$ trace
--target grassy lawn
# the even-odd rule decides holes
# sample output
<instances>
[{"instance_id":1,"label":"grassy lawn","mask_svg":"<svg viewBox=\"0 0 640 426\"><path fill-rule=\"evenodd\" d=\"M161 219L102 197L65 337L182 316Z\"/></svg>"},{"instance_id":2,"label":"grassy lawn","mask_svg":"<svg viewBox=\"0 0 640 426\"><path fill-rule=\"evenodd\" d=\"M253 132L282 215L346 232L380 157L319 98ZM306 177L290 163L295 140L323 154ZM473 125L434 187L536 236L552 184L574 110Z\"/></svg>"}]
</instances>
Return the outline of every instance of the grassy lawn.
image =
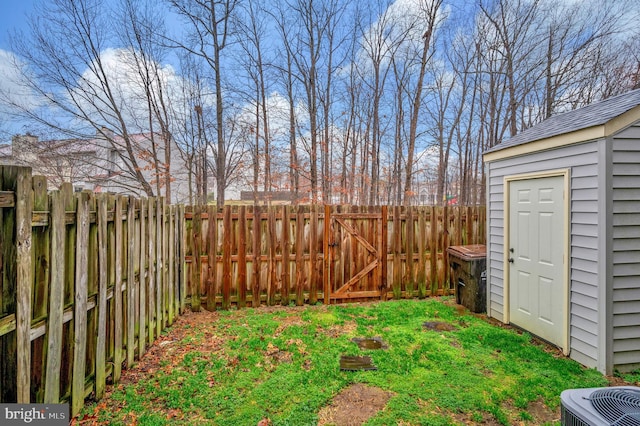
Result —
<instances>
[{"instance_id":1,"label":"grassy lawn","mask_svg":"<svg viewBox=\"0 0 640 426\"><path fill-rule=\"evenodd\" d=\"M260 424L285 425L330 424L336 420L329 413L339 411L353 417L374 402L375 396L365 395L363 406L336 404L334 398L353 384L364 384L358 392L375 390L385 396L383 408L367 421L366 425L559 424L560 391L569 388L607 386L607 378L564 357L555 350L534 340L526 333L492 324L484 318L462 310L449 299L430 299L347 305L246 309L240 311L188 313L166 332L135 367L125 372L121 383L111 390L107 398L85 408L75 423L254 425ZM378 371L340 371L339 361L342 354L370 356ZM361 349L352 341L353 337L380 337L388 347L380 350ZM431 329L425 327L424 322L445 322Z\"/></svg>"}]
</instances>

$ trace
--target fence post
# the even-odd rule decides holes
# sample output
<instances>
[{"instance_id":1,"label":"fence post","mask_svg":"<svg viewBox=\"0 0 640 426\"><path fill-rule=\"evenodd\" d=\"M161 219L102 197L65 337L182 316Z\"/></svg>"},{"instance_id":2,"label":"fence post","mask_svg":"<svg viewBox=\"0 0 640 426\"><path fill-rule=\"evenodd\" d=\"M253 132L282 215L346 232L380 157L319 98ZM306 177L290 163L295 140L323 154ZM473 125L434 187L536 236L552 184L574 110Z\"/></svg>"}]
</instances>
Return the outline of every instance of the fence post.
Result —
<instances>
[{"instance_id":1,"label":"fence post","mask_svg":"<svg viewBox=\"0 0 640 426\"><path fill-rule=\"evenodd\" d=\"M259 205L254 205L254 210L252 228L253 235L252 236L252 252L253 256L252 263L253 270L252 272L253 276L252 289L252 308L260 307L261 301L260 297L261 289L260 285L261 255L261 235L262 231L261 220L261 209Z\"/></svg>"},{"instance_id":2,"label":"fence post","mask_svg":"<svg viewBox=\"0 0 640 426\"><path fill-rule=\"evenodd\" d=\"M71 409L72 416L77 414L84 404L86 353L87 317L88 263L89 219L89 193L83 191L78 199L76 220L77 224L76 263L75 279L74 324L74 352Z\"/></svg>"},{"instance_id":3,"label":"fence post","mask_svg":"<svg viewBox=\"0 0 640 426\"><path fill-rule=\"evenodd\" d=\"M207 232L206 243L204 244L207 254L207 259L206 286L205 290L206 294L206 309L210 311L216 311L216 297L218 293L218 286L216 281L217 261L217 207L212 205L206 206L207 216Z\"/></svg>"},{"instance_id":4,"label":"fence post","mask_svg":"<svg viewBox=\"0 0 640 426\"><path fill-rule=\"evenodd\" d=\"M232 236L232 230L231 207L227 205L223 207L223 255L222 266L223 270L222 279L222 308L225 310L229 310L231 303L231 271L232 267L231 262ZM214 299L215 304L215 295L213 295Z\"/></svg>"},{"instance_id":5,"label":"fence post","mask_svg":"<svg viewBox=\"0 0 640 426\"><path fill-rule=\"evenodd\" d=\"M381 207L381 232L380 253L381 271L380 284L381 300L387 300L387 290L388 282L387 278L388 268L388 262L387 258L388 248L388 207L385 205Z\"/></svg>"},{"instance_id":6,"label":"fence post","mask_svg":"<svg viewBox=\"0 0 640 426\"><path fill-rule=\"evenodd\" d=\"M296 270L296 305L301 307L304 303L304 270L305 266L304 261L304 233L305 223L303 207L299 205L296 208L296 230L295 241L296 252L295 256Z\"/></svg>"},{"instance_id":7,"label":"fence post","mask_svg":"<svg viewBox=\"0 0 640 426\"><path fill-rule=\"evenodd\" d=\"M156 308L157 300L155 264L155 247L156 239L155 235L156 230L155 225L155 198L149 197L144 204L147 206L147 218L146 223L147 241L146 248L147 252L146 256L148 264L147 276L148 284L148 319L149 326L148 329L148 340L150 346L158 334L155 334L157 318L157 312Z\"/></svg>"},{"instance_id":8,"label":"fence post","mask_svg":"<svg viewBox=\"0 0 640 426\"><path fill-rule=\"evenodd\" d=\"M179 288L179 298L180 312L182 315L185 311L186 303L186 282L187 284L185 258L186 248L186 228L185 209L184 205L179 205L178 212L179 232L178 243L179 247L178 249L179 281L180 279Z\"/></svg>"},{"instance_id":9,"label":"fence post","mask_svg":"<svg viewBox=\"0 0 640 426\"><path fill-rule=\"evenodd\" d=\"M394 299L400 299L402 290L402 264L401 260L402 242L402 233L401 210L400 206L395 206L393 209L393 251L394 255L393 268L393 280L392 284L393 290L393 295Z\"/></svg>"},{"instance_id":10,"label":"fence post","mask_svg":"<svg viewBox=\"0 0 640 426\"><path fill-rule=\"evenodd\" d=\"M291 249L290 242L290 206L282 206L282 268L281 277L282 285L281 304L285 306L290 303L290 247Z\"/></svg>"},{"instance_id":11,"label":"fence post","mask_svg":"<svg viewBox=\"0 0 640 426\"><path fill-rule=\"evenodd\" d=\"M246 237L246 206L240 206L238 220L238 228L239 232L238 237L238 290L237 294L238 300L238 307L243 309L246 305L247 276L246 259L246 248L247 244Z\"/></svg>"},{"instance_id":12,"label":"fence post","mask_svg":"<svg viewBox=\"0 0 640 426\"><path fill-rule=\"evenodd\" d=\"M423 207L420 207L418 213L418 251L419 255L418 272L418 297L421 299L427 296L426 282L427 280L426 269L426 251L427 243L426 220L427 209Z\"/></svg>"},{"instance_id":13,"label":"fence post","mask_svg":"<svg viewBox=\"0 0 640 426\"><path fill-rule=\"evenodd\" d=\"M112 376L113 382L116 383L120 381L122 362L123 321L122 290L122 272L123 238L122 210L123 200L123 196L117 196L115 204L114 215L115 249L115 262L114 303L114 366Z\"/></svg>"},{"instance_id":14,"label":"fence post","mask_svg":"<svg viewBox=\"0 0 640 426\"><path fill-rule=\"evenodd\" d=\"M173 324L175 316L178 312L176 300L177 291L175 291L176 287L175 262L175 224L175 207L168 205L166 210L167 212L167 245L166 250L167 256L166 265L168 272L168 295L168 321L170 327ZM139 355L142 356L142 350ZM142 330L142 325L140 329Z\"/></svg>"},{"instance_id":15,"label":"fence post","mask_svg":"<svg viewBox=\"0 0 640 426\"><path fill-rule=\"evenodd\" d=\"M192 230L191 234L192 242L191 284L191 308L193 312L199 312L201 308L200 294L201 288L201 257L202 225L201 217L202 207L200 206L195 206L192 210Z\"/></svg>"},{"instance_id":16,"label":"fence post","mask_svg":"<svg viewBox=\"0 0 640 426\"><path fill-rule=\"evenodd\" d=\"M310 286L309 303L314 305L317 301L317 261L318 243L317 239L318 233L318 204L312 204L311 208L309 241L309 257L310 261L309 274Z\"/></svg>"},{"instance_id":17,"label":"fence post","mask_svg":"<svg viewBox=\"0 0 640 426\"><path fill-rule=\"evenodd\" d=\"M413 211L415 210L413 206L406 206L406 241L405 245L406 261L406 287L405 298L411 299L414 295L415 285L414 262L414 232L415 228Z\"/></svg>"},{"instance_id":18,"label":"fence post","mask_svg":"<svg viewBox=\"0 0 640 426\"><path fill-rule=\"evenodd\" d=\"M330 279L329 275L331 267L331 257L330 232L331 208L328 204L324 206L323 247L323 255L324 263L323 282L324 304L326 305L330 304Z\"/></svg>"},{"instance_id":19,"label":"fence post","mask_svg":"<svg viewBox=\"0 0 640 426\"><path fill-rule=\"evenodd\" d=\"M96 355L96 382L95 387L96 399L100 399L104 396L106 381L106 351L107 309L108 263L107 265L108 236L107 231L108 227L107 220L107 200L106 196L101 196L98 200L97 222L98 230L98 265L99 269L98 278L98 297L97 302L98 316L98 325ZM64 217L62 217L62 227L64 227ZM62 328L60 323L60 337ZM51 230L53 235L54 229Z\"/></svg>"},{"instance_id":20,"label":"fence post","mask_svg":"<svg viewBox=\"0 0 640 426\"><path fill-rule=\"evenodd\" d=\"M155 218L155 234L156 242L155 247L156 251L154 255L156 267L155 266L156 278L156 337L160 336L161 331L165 328L165 317L164 303L165 305L164 294L165 282L164 278L163 241L164 240L163 233L164 212L162 207L164 199L161 197L155 197L155 204L156 213Z\"/></svg>"},{"instance_id":21,"label":"fence post","mask_svg":"<svg viewBox=\"0 0 640 426\"><path fill-rule=\"evenodd\" d=\"M450 223L449 216L449 208L446 204L443 208L443 229L442 248L443 270L443 295L448 295L451 285L449 282L449 272L450 270L448 260L448 253L447 249L449 246L449 227Z\"/></svg>"},{"instance_id":22,"label":"fence post","mask_svg":"<svg viewBox=\"0 0 640 426\"><path fill-rule=\"evenodd\" d=\"M136 320L135 309L136 292L134 254L135 240L135 199L129 195L127 210L127 244L125 252L127 261L126 276L127 313L126 316L127 322L125 331L127 336L126 351L126 365L129 369L133 364L135 359L135 324Z\"/></svg>"},{"instance_id":23,"label":"fence post","mask_svg":"<svg viewBox=\"0 0 640 426\"><path fill-rule=\"evenodd\" d=\"M430 228L431 232L430 237L430 295L433 296L437 295L438 284L437 281L437 260L438 248L437 250L438 242L438 229L437 210L435 206L431 206L430 211Z\"/></svg>"},{"instance_id":24,"label":"fence post","mask_svg":"<svg viewBox=\"0 0 640 426\"><path fill-rule=\"evenodd\" d=\"M267 220L267 250L269 261L268 259L267 275L267 305L271 306L275 304L275 296L277 284L276 271L276 243L276 224L275 226L276 219L275 212L276 206L270 205L266 208L268 209Z\"/></svg>"},{"instance_id":25,"label":"fence post","mask_svg":"<svg viewBox=\"0 0 640 426\"><path fill-rule=\"evenodd\" d=\"M138 267L139 285L139 325L138 348L138 356L140 359L144 355L146 348L147 330L150 326L148 319L148 306L149 302L148 281L148 277L146 269L147 261L146 220L146 212L147 202L144 198L137 201L139 208L139 220L138 224L140 237L137 263Z\"/></svg>"},{"instance_id":26,"label":"fence post","mask_svg":"<svg viewBox=\"0 0 640 426\"><path fill-rule=\"evenodd\" d=\"M7 189L15 191L16 280L16 322L17 370L17 403L30 403L31 349L30 331L31 327L32 260L31 254L32 226L31 222L33 201L32 192L32 177L30 168L16 167L5 167L4 172L4 183L9 185Z\"/></svg>"},{"instance_id":27,"label":"fence post","mask_svg":"<svg viewBox=\"0 0 640 426\"><path fill-rule=\"evenodd\" d=\"M49 312L46 376L44 403L59 403L60 373L62 350L63 326L64 296L64 267L57 266L51 269ZM64 192L56 191L51 195L50 210L50 220L49 224L51 231L50 259L53 265L64 265L65 243L65 207Z\"/></svg>"}]
</instances>

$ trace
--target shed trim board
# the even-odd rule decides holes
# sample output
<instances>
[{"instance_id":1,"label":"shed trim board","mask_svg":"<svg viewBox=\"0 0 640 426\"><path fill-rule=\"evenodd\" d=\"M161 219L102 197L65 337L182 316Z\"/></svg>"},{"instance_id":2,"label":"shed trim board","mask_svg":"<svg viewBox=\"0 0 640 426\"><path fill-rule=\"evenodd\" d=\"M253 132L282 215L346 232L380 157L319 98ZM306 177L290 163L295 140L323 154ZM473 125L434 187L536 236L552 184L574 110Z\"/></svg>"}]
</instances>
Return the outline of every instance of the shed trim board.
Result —
<instances>
[{"instance_id":1,"label":"shed trim board","mask_svg":"<svg viewBox=\"0 0 640 426\"><path fill-rule=\"evenodd\" d=\"M507 148L499 151L484 154L484 161L487 162L495 161L512 157L530 154L532 152L555 149L581 142L596 140L602 138L604 134L604 126L598 126L585 129L583 129L570 133L560 135Z\"/></svg>"},{"instance_id":2,"label":"shed trim board","mask_svg":"<svg viewBox=\"0 0 640 426\"><path fill-rule=\"evenodd\" d=\"M569 336L569 326L570 310L569 299L570 267L569 263L570 219L570 191L570 169L565 169L544 171L505 176L503 185L505 198L504 205L505 210L504 219L503 266L505 264L503 298L503 323L510 323L510 303L511 281L510 274L511 264L509 260L510 253L507 248L510 244L511 232L510 216L512 207L511 192L511 183L535 179L555 177L561 177L563 181L562 188L563 192L562 215L563 226L562 245L562 294L563 299L561 304L563 308L562 319L562 337L559 345L566 356L570 352Z\"/></svg>"},{"instance_id":3,"label":"shed trim board","mask_svg":"<svg viewBox=\"0 0 640 426\"><path fill-rule=\"evenodd\" d=\"M599 302L598 323L598 352L597 369L610 374L613 370L613 338L614 334L612 317L613 305L612 290L613 286L611 273L612 269L612 254L613 239L609 237L609 221L605 219L613 216L613 191L608 189L612 187L612 172L605 166L605 171L598 174L598 187L599 211L604 212L604 218L598 221L598 232L601 237L599 245L604 246L604 250L598 250L598 272L599 276L598 295ZM598 163L604 165L611 164L612 156L612 137L610 136L598 145Z\"/></svg>"}]
</instances>

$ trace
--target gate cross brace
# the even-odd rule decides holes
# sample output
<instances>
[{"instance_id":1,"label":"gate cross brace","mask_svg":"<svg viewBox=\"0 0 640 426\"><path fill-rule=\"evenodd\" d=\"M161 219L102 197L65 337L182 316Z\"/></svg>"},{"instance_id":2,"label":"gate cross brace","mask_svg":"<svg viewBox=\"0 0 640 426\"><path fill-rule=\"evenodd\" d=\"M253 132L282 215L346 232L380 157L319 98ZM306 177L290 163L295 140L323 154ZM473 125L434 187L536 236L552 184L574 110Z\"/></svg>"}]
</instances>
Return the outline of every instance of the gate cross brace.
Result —
<instances>
[{"instance_id":1,"label":"gate cross brace","mask_svg":"<svg viewBox=\"0 0 640 426\"><path fill-rule=\"evenodd\" d=\"M371 253L375 255L377 254L377 250L363 237L359 234L357 230L348 224L341 218L335 217L335 220L341 225L352 235Z\"/></svg>"}]
</instances>

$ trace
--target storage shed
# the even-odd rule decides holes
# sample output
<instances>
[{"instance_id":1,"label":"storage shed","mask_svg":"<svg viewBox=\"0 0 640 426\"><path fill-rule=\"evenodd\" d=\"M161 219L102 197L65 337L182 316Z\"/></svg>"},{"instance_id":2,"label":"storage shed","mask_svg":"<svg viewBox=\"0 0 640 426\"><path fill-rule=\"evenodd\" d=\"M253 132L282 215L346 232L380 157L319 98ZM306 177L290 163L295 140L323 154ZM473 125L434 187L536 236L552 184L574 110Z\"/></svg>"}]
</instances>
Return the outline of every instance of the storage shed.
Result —
<instances>
[{"instance_id":1,"label":"storage shed","mask_svg":"<svg viewBox=\"0 0 640 426\"><path fill-rule=\"evenodd\" d=\"M626 371L640 368L640 90L635 90L576 110L554 116L498 145L484 153L487 181L487 313L492 317L517 326L560 347L567 355L583 364L608 374L615 370Z\"/></svg>"}]
</instances>

